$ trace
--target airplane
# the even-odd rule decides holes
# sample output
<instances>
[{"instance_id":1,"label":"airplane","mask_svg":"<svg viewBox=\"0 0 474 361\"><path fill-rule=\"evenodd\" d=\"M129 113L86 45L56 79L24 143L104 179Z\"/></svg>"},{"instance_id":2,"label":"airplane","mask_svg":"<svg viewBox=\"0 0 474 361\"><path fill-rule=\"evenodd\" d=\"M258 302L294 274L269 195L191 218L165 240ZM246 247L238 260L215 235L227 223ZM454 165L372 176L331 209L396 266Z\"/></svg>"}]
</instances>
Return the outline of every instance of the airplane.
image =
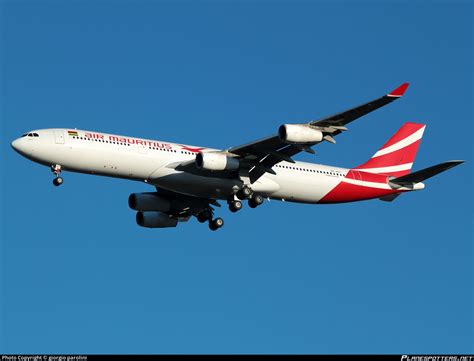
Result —
<instances>
[{"instance_id":1,"label":"airplane","mask_svg":"<svg viewBox=\"0 0 474 361\"><path fill-rule=\"evenodd\" d=\"M422 181L464 162L460 160L449 161L411 173L412 166L426 125L407 122L365 163L350 169L297 161L292 158L300 152L315 153L312 147L323 142L336 143L334 137L348 130L347 124L402 97L409 85L404 83L393 91L379 98L337 114L305 123L280 125L277 134L255 141L223 150L75 129L43 129L31 131L12 141L11 145L15 151L30 160L49 167L55 176L53 183L56 187L63 184L62 171L67 171L120 178L144 182L156 188L153 192L130 194L128 201L130 208L136 211L136 221L139 226L151 228L176 227L178 223L187 221L194 216L201 223L207 222L213 232L225 224L221 217L215 217L215 207L221 206L218 200L227 201L230 211L236 212L242 209L244 199L250 208L258 207L267 199L292 202L320 204L350 202L374 199L392 201L402 193L420 190L426 187Z\"/></svg>"}]
</instances>

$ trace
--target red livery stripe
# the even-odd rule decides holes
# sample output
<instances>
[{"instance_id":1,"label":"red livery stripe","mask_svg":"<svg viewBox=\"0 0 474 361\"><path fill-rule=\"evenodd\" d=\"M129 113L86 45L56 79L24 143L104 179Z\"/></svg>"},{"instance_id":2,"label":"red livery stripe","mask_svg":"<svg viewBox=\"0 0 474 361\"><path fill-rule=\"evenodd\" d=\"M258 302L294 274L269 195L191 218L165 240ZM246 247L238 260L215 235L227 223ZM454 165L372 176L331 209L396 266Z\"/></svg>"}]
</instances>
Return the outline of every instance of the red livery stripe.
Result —
<instances>
[{"instance_id":1,"label":"red livery stripe","mask_svg":"<svg viewBox=\"0 0 474 361\"><path fill-rule=\"evenodd\" d=\"M347 183L342 180L338 185L321 199L318 203L331 203L350 202L364 200L368 199L377 198L399 192L396 190L375 188Z\"/></svg>"}]
</instances>

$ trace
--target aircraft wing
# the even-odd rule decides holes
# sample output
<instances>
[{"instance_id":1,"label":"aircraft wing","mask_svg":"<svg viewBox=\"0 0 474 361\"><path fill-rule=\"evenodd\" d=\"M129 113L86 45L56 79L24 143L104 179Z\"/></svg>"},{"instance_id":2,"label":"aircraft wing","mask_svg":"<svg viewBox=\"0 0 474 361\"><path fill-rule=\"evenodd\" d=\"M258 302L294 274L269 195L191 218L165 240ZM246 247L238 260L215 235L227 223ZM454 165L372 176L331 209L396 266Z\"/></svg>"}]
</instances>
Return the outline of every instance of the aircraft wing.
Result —
<instances>
[{"instance_id":1,"label":"aircraft wing","mask_svg":"<svg viewBox=\"0 0 474 361\"><path fill-rule=\"evenodd\" d=\"M237 155L240 159L244 169L247 168L250 181L254 182L267 172L274 173L271 168L276 164L282 161L294 162L291 157L302 151L313 153L315 152L310 147L318 143L304 145L288 144L280 139L278 135L275 135L228 149L227 152ZM324 136L323 140L333 143L335 143L334 137L347 129L346 125L355 120L367 114L396 100L402 96L408 87L409 83L404 83L393 91L379 98L358 106L336 114L306 123L323 132Z\"/></svg>"}]
</instances>

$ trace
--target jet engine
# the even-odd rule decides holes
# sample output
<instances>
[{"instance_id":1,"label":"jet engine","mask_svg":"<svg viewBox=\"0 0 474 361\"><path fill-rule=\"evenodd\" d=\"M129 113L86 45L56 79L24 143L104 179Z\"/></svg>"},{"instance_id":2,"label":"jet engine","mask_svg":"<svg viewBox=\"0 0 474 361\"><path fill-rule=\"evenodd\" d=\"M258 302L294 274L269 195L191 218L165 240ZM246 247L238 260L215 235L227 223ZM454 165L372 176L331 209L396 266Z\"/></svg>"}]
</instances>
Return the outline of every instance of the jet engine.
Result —
<instances>
[{"instance_id":1,"label":"jet engine","mask_svg":"<svg viewBox=\"0 0 474 361\"><path fill-rule=\"evenodd\" d=\"M235 158L230 157L222 153L199 153L196 155L195 162L197 168L202 169L214 171L233 170L237 170L239 167L239 160Z\"/></svg>"},{"instance_id":2,"label":"jet engine","mask_svg":"<svg viewBox=\"0 0 474 361\"><path fill-rule=\"evenodd\" d=\"M150 228L159 228L176 227L178 222L177 218L173 217L161 212L153 211L147 211L143 212L138 210L136 217L136 221L139 226Z\"/></svg>"},{"instance_id":3,"label":"jet engine","mask_svg":"<svg viewBox=\"0 0 474 361\"><path fill-rule=\"evenodd\" d=\"M278 132L279 138L283 141L287 143L300 144L310 144L320 142L323 140L323 133L320 131L306 124L285 124L280 126Z\"/></svg>"},{"instance_id":4,"label":"jet engine","mask_svg":"<svg viewBox=\"0 0 474 361\"><path fill-rule=\"evenodd\" d=\"M155 194L157 193L135 193L130 195L128 201L130 208L139 211L155 211L166 212L170 211L171 207L171 201Z\"/></svg>"}]
</instances>

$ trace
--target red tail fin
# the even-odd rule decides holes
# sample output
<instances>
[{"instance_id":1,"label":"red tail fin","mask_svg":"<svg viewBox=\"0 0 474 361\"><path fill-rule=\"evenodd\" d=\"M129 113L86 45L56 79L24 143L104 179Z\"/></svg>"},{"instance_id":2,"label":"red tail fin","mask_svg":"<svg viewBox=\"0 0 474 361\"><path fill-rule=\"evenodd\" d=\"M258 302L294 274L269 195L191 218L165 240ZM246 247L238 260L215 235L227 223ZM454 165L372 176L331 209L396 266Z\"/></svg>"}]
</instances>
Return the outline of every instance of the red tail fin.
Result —
<instances>
[{"instance_id":1,"label":"red tail fin","mask_svg":"<svg viewBox=\"0 0 474 361\"><path fill-rule=\"evenodd\" d=\"M357 167L356 169L374 173L386 174L397 177L410 173L425 127L425 124L420 124L407 122L384 144L382 148L378 151L365 163Z\"/></svg>"}]
</instances>

